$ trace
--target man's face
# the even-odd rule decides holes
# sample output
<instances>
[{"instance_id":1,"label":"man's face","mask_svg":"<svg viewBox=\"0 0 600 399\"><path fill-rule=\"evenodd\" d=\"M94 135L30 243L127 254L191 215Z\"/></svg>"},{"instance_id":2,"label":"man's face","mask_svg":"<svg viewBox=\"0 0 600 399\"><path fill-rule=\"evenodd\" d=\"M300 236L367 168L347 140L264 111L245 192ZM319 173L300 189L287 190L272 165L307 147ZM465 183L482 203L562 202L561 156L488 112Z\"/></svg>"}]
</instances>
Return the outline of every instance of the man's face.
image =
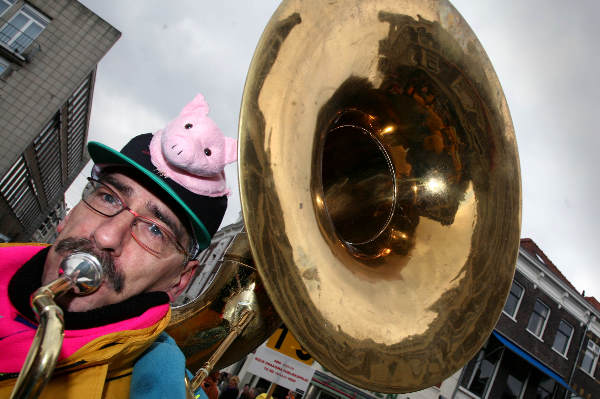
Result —
<instances>
[{"instance_id":1,"label":"man's face","mask_svg":"<svg viewBox=\"0 0 600 399\"><path fill-rule=\"evenodd\" d=\"M197 260L185 262L185 255L176 250L157 256L144 249L131 235L131 225L135 218L133 214L125 210L114 216L108 217L97 212L81 201L58 227L59 235L46 260L42 280L44 285L57 278L61 261L71 252L69 243L75 241L76 245L79 240L86 242L91 252L113 264L113 269L97 291L87 296L66 295L67 311L85 311L111 304L117 303L143 292L160 291L166 292L172 301L182 292L190 280L197 265ZM134 180L121 173L113 173L106 176L103 182L113 189L125 205L141 216L162 221L167 220L172 227L171 231L184 247L188 246L189 238L183 225L173 212L158 198ZM60 251L61 247L68 248Z\"/></svg>"}]
</instances>

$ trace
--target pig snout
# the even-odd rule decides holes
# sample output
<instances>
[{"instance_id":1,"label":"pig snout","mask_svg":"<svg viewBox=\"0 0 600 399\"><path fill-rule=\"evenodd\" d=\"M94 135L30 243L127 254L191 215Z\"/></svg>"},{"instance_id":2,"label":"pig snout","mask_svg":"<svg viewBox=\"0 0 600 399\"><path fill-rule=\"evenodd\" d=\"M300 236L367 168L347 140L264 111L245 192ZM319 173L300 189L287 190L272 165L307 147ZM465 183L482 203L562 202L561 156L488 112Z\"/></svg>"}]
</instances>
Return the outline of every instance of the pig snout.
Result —
<instances>
[{"instance_id":1,"label":"pig snout","mask_svg":"<svg viewBox=\"0 0 600 399\"><path fill-rule=\"evenodd\" d=\"M191 139L183 137L171 137L163 141L162 146L163 154L166 160L174 166L184 169L189 168L194 162L195 143Z\"/></svg>"}]
</instances>

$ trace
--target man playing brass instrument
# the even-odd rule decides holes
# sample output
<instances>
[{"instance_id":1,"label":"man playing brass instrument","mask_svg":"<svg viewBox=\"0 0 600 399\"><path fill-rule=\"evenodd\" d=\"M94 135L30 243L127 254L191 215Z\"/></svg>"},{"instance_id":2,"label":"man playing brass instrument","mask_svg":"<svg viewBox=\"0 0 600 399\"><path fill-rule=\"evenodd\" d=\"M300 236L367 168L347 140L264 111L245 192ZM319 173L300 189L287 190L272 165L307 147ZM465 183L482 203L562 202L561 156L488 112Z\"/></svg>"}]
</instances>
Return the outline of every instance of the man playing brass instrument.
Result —
<instances>
[{"instance_id":1,"label":"man playing brass instrument","mask_svg":"<svg viewBox=\"0 0 600 399\"><path fill-rule=\"evenodd\" d=\"M135 137L119 152L99 143L89 142L88 150L95 165L81 200L58 226L59 235L54 246L8 244L0 248L0 397L9 397L37 329L36 318L30 304L30 296L37 288L59 277L61 261L74 252L86 252L99 259L106 278L96 291L86 297L68 293L57 299L64 312L64 340L54 375L42 393L42 397L116 398L129 396L130 389L141 389L159 396L184 397L184 362L162 359L165 370L147 370L156 367L156 362L148 362L139 373L136 362L155 341L172 345L177 356L183 357L169 337L161 334L170 321L170 303L187 287L198 265L196 255L207 246L221 223L227 204L227 190L223 166L236 160L236 140L225 137L207 115L208 107L200 94L164 130ZM153 373L158 376L176 374L173 385L147 379Z\"/></svg>"}]
</instances>

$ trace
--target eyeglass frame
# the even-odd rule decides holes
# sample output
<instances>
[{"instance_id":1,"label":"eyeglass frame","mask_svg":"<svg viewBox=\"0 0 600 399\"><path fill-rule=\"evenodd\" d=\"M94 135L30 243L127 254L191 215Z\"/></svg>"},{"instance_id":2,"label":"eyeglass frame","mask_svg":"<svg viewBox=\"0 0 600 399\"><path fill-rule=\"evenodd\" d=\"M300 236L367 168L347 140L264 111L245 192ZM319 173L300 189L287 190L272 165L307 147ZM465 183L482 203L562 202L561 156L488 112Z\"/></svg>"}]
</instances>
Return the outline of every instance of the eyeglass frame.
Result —
<instances>
[{"instance_id":1,"label":"eyeglass frame","mask_svg":"<svg viewBox=\"0 0 600 399\"><path fill-rule=\"evenodd\" d=\"M160 227L161 231L165 233L168 238L175 244L175 248L184 255L186 260L189 258L190 254L186 251L184 247L166 225L153 219L141 215L126 205L122 198L112 187L101 181L92 177L87 177L88 182L82 192L82 201L90 209L106 217L112 217L116 216L125 210L131 213L135 217L129 226L130 234L139 245L148 252L153 255L160 258L161 253L153 250L139 240L135 235L133 231L133 226L138 219L151 223ZM100 211L87 202L84 197L87 185L91 184L96 183L104 187L113 193L121 206L121 209L114 214L110 215Z\"/></svg>"}]
</instances>

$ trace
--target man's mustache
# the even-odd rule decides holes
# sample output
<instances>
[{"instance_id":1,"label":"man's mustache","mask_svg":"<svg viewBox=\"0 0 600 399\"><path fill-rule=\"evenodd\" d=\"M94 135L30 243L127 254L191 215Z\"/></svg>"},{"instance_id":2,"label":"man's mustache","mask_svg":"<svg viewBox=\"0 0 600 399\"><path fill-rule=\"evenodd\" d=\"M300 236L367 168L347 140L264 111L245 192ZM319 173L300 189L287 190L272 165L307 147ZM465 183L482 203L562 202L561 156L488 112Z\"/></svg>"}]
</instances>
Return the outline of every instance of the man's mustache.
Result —
<instances>
[{"instance_id":1,"label":"man's mustache","mask_svg":"<svg viewBox=\"0 0 600 399\"><path fill-rule=\"evenodd\" d=\"M113 258L109 252L105 251L98 251L89 239L69 237L59 241L55 245L55 250L59 255L67 256L71 253L76 252L86 252L96 257L100 262L107 280L110 282L115 292L120 293L124 288L124 277L122 273L116 269Z\"/></svg>"}]
</instances>

